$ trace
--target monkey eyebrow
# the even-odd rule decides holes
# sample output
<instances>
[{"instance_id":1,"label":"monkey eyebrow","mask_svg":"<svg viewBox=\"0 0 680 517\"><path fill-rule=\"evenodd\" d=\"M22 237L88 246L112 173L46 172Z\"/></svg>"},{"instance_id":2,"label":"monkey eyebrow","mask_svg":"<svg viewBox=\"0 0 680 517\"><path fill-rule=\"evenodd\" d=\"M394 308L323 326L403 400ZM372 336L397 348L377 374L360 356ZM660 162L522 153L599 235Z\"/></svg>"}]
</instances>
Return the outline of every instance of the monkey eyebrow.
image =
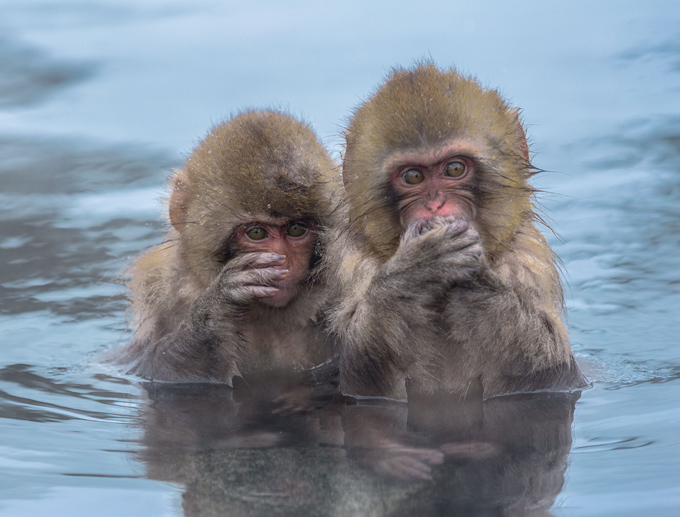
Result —
<instances>
[{"instance_id":1,"label":"monkey eyebrow","mask_svg":"<svg viewBox=\"0 0 680 517\"><path fill-rule=\"evenodd\" d=\"M432 160L422 161L417 159L409 160L397 160L389 164L385 169L392 176L399 176L411 168L420 170L425 173L429 168L433 167L454 161L458 159L470 162L473 167L482 163L485 160L480 156L473 154L458 153L456 154L446 154L441 159L433 158Z\"/></svg>"}]
</instances>

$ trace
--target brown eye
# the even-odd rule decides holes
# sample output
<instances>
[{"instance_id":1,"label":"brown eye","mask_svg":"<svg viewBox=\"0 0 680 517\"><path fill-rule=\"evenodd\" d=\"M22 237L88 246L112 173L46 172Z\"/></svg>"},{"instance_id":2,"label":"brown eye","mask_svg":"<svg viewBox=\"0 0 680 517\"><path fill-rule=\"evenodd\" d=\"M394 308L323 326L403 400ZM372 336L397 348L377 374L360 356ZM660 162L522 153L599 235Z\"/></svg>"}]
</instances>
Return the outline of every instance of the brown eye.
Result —
<instances>
[{"instance_id":1,"label":"brown eye","mask_svg":"<svg viewBox=\"0 0 680 517\"><path fill-rule=\"evenodd\" d=\"M422 172L416 169L409 169L404 173L402 177L405 182L412 185L418 184L423 181L424 177Z\"/></svg>"},{"instance_id":2,"label":"brown eye","mask_svg":"<svg viewBox=\"0 0 680 517\"><path fill-rule=\"evenodd\" d=\"M256 227L251 229L246 232L246 235L252 240L258 241L263 239L268 235L265 229L261 227Z\"/></svg>"},{"instance_id":3,"label":"brown eye","mask_svg":"<svg viewBox=\"0 0 680 517\"><path fill-rule=\"evenodd\" d=\"M445 169L445 174L450 177L458 178L464 175L466 171L466 168L465 164L459 161L455 161L448 164Z\"/></svg>"},{"instance_id":4,"label":"brown eye","mask_svg":"<svg viewBox=\"0 0 680 517\"><path fill-rule=\"evenodd\" d=\"M307 227L304 223L298 222L294 222L288 227L286 232L289 236L294 237L300 237L304 235L307 231Z\"/></svg>"}]
</instances>

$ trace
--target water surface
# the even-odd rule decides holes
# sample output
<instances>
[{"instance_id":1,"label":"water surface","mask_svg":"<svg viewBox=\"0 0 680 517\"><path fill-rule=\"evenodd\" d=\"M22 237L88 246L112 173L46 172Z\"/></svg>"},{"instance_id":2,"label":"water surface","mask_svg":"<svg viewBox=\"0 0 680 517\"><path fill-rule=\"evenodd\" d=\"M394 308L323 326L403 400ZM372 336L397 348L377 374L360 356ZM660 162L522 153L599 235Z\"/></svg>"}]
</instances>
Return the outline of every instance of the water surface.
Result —
<instances>
[{"instance_id":1,"label":"water surface","mask_svg":"<svg viewBox=\"0 0 680 517\"><path fill-rule=\"evenodd\" d=\"M537 2L345 2L332 7L304 1L289 5L263 1L241 5L206 0L195 2L128 1L60 2L0 0L0 455L0 515L215 515L229 511L236 515L448 515L668 516L680 513L680 139L680 9L671 2L574 2L559 6ZM310 414L273 418L266 395L237 399L229 390L174 391L146 385L99 361L103 353L127 341L124 292L115 280L133 255L162 239L161 204L165 172L178 165L211 125L245 107L281 107L308 120L338 157L342 130L353 107L379 84L390 67L429 56L442 66L454 65L500 91L524 111L537 166L549 171L537 180L545 213L558 236L548 235L564 266L573 350L589 371L594 387L579 394L512 397L459 407L447 400L440 406L328 406ZM343 446L370 424L386 434L385 422L404 426L415 446L449 446L447 461L433 469L433 481L393 482L373 471L396 463Z\"/></svg>"}]
</instances>

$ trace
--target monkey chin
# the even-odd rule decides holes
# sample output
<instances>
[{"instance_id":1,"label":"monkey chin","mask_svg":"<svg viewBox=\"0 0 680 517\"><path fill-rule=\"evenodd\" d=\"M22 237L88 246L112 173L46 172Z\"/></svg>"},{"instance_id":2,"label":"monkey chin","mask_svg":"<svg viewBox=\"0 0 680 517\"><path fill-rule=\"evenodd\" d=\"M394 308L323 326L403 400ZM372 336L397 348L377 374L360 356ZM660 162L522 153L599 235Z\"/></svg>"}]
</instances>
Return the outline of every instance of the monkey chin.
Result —
<instances>
[{"instance_id":1,"label":"monkey chin","mask_svg":"<svg viewBox=\"0 0 680 517\"><path fill-rule=\"evenodd\" d=\"M281 285L273 285L280 290L273 296L259 299L259 303L272 308L284 308L292 302L300 293L300 288L296 285L291 286Z\"/></svg>"}]
</instances>

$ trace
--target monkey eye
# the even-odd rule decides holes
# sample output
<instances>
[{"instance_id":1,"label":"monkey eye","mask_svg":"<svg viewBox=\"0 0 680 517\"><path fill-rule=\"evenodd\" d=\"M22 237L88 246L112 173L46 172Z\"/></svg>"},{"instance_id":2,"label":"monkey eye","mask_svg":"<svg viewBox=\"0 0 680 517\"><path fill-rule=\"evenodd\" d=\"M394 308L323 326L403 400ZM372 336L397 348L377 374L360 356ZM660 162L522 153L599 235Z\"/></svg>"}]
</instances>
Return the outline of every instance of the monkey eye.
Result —
<instances>
[{"instance_id":1,"label":"monkey eye","mask_svg":"<svg viewBox=\"0 0 680 517\"><path fill-rule=\"evenodd\" d=\"M445 170L445 174L450 177L457 178L461 177L465 174L466 170L466 165L459 161L454 161L448 164L447 163Z\"/></svg>"},{"instance_id":2,"label":"monkey eye","mask_svg":"<svg viewBox=\"0 0 680 517\"><path fill-rule=\"evenodd\" d=\"M263 239L268 235L265 229L261 227L254 227L246 232L246 234L251 240L258 241Z\"/></svg>"},{"instance_id":3,"label":"monkey eye","mask_svg":"<svg viewBox=\"0 0 680 517\"><path fill-rule=\"evenodd\" d=\"M423 173L417 169L409 169L404 173L402 177L405 182L412 185L418 184L422 182L424 178Z\"/></svg>"},{"instance_id":4,"label":"monkey eye","mask_svg":"<svg viewBox=\"0 0 680 517\"><path fill-rule=\"evenodd\" d=\"M304 235L307 231L307 227L304 223L300 222L295 222L288 226L286 234L292 237L300 237Z\"/></svg>"}]
</instances>

